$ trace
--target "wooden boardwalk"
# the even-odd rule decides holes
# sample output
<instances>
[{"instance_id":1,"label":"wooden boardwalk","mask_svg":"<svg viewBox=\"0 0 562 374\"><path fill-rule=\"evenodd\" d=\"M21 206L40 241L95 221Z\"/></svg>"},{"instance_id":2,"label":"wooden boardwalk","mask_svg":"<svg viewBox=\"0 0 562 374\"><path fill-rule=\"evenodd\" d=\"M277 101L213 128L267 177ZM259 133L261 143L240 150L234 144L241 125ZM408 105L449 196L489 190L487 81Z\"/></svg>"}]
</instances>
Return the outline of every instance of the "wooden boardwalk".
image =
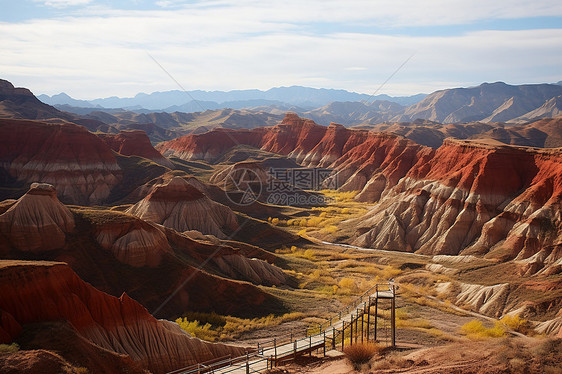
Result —
<instances>
[{"instance_id":1,"label":"wooden boardwalk","mask_svg":"<svg viewBox=\"0 0 562 374\"><path fill-rule=\"evenodd\" d=\"M298 356L320 350L325 354L327 350L338 349L343 350L345 346L359 342L377 340L377 317L379 301L383 299L391 300L391 333L391 346L395 346L395 285L391 284L377 284L367 291L353 303L313 331L307 331L306 335L299 338L291 334L273 339L267 342L258 343L257 349L247 355L233 358L227 357L173 371L167 374L190 374L211 373L224 374L228 373L237 374L259 373L294 359ZM375 309L374 317L371 316L371 309L374 305Z\"/></svg>"}]
</instances>

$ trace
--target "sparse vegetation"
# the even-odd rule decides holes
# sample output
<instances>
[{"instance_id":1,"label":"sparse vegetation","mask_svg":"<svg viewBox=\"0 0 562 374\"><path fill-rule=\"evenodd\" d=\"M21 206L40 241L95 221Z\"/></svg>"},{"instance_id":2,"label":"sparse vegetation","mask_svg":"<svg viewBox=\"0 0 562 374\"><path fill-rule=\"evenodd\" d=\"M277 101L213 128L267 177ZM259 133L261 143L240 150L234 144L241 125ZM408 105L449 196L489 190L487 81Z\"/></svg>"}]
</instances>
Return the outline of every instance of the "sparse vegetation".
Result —
<instances>
[{"instance_id":1,"label":"sparse vegetation","mask_svg":"<svg viewBox=\"0 0 562 374\"><path fill-rule=\"evenodd\" d=\"M371 366L371 369L378 370L387 370L396 368L397 369L402 369L407 368L413 365L412 360L408 360L403 357L397 353L392 353L387 355L380 360L375 361Z\"/></svg>"},{"instance_id":2,"label":"sparse vegetation","mask_svg":"<svg viewBox=\"0 0 562 374\"><path fill-rule=\"evenodd\" d=\"M209 341L220 341L237 339L242 333L267 328L278 325L285 322L302 319L304 317L304 313L294 312L279 316L275 316L271 314L265 317L250 319L246 319L229 316L220 316L214 313L209 314L201 313L193 313L189 314L185 317L179 318L175 321L181 328L192 336ZM209 322L203 323L197 320L190 320L190 318L196 318L196 317Z\"/></svg>"},{"instance_id":3,"label":"sparse vegetation","mask_svg":"<svg viewBox=\"0 0 562 374\"><path fill-rule=\"evenodd\" d=\"M519 317L519 315L512 316L508 315L506 315L500 319L500 322L506 326L510 329L521 333L525 333L529 331L529 322L526 320Z\"/></svg>"},{"instance_id":4,"label":"sparse vegetation","mask_svg":"<svg viewBox=\"0 0 562 374\"><path fill-rule=\"evenodd\" d=\"M0 344L0 354L9 353L14 353L18 351L19 351L20 347L17 343L12 343L10 344Z\"/></svg>"},{"instance_id":5,"label":"sparse vegetation","mask_svg":"<svg viewBox=\"0 0 562 374\"><path fill-rule=\"evenodd\" d=\"M505 325L500 322L499 321L495 323L494 327L490 328L485 327L482 321L477 320L473 320L461 326L461 332L469 338L472 339L479 340L477 339L496 338L502 337L505 335L506 329Z\"/></svg>"},{"instance_id":6,"label":"sparse vegetation","mask_svg":"<svg viewBox=\"0 0 562 374\"><path fill-rule=\"evenodd\" d=\"M356 370L361 369L362 365L367 363L376 355L381 351L381 347L375 343L371 342L364 342L351 345L344 348L344 353L346 357L351 363Z\"/></svg>"},{"instance_id":7,"label":"sparse vegetation","mask_svg":"<svg viewBox=\"0 0 562 374\"><path fill-rule=\"evenodd\" d=\"M366 204L355 201L354 198L359 191L343 192L332 190L323 190L319 192L326 196L330 206L314 207L305 211L310 215L307 217L303 217L284 219L269 218L268 221L273 225L285 227L291 230L299 229L297 234L302 235L311 232L318 232L322 234L329 235L336 234L339 230L339 224L343 221L353 218L359 217L367 212Z\"/></svg>"},{"instance_id":8,"label":"sparse vegetation","mask_svg":"<svg viewBox=\"0 0 562 374\"><path fill-rule=\"evenodd\" d=\"M311 261L315 261L316 259L314 250L309 248L310 249L305 249L299 248L295 246L291 246L289 249L285 248L280 249L276 250L277 255L278 254L290 254L295 257L306 259Z\"/></svg>"}]
</instances>

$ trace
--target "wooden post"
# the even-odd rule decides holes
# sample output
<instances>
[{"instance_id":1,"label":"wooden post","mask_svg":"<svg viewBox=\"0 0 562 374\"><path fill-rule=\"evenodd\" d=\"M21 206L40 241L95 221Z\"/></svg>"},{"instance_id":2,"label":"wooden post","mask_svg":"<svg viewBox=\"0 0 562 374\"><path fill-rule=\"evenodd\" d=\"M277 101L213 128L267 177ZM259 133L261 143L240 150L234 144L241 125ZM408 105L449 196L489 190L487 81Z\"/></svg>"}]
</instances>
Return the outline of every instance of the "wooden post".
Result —
<instances>
[{"instance_id":1,"label":"wooden post","mask_svg":"<svg viewBox=\"0 0 562 374\"><path fill-rule=\"evenodd\" d=\"M275 362L275 366L277 366L277 353L276 338L274 338L274 352Z\"/></svg>"},{"instance_id":2,"label":"wooden post","mask_svg":"<svg viewBox=\"0 0 562 374\"><path fill-rule=\"evenodd\" d=\"M363 342L364 336L364 312L361 316L361 342Z\"/></svg>"},{"instance_id":3,"label":"wooden post","mask_svg":"<svg viewBox=\"0 0 562 374\"><path fill-rule=\"evenodd\" d=\"M343 321L342 324L342 352L344 349L345 333L345 321Z\"/></svg>"},{"instance_id":4,"label":"wooden post","mask_svg":"<svg viewBox=\"0 0 562 374\"><path fill-rule=\"evenodd\" d=\"M246 374L249 374L250 373L249 368L249 358L247 353L246 358Z\"/></svg>"},{"instance_id":5,"label":"wooden post","mask_svg":"<svg viewBox=\"0 0 562 374\"><path fill-rule=\"evenodd\" d=\"M335 350L336 346L336 334L335 327L333 327L333 336L332 345L332 349Z\"/></svg>"},{"instance_id":6,"label":"wooden post","mask_svg":"<svg viewBox=\"0 0 562 374\"><path fill-rule=\"evenodd\" d=\"M370 322L370 314L371 300L371 296L369 296L368 304L367 317L367 325L366 340L369 341Z\"/></svg>"},{"instance_id":7,"label":"wooden post","mask_svg":"<svg viewBox=\"0 0 562 374\"><path fill-rule=\"evenodd\" d=\"M396 343L395 334L395 299L394 294L393 297L391 299L391 346L394 347L395 347Z\"/></svg>"},{"instance_id":8,"label":"wooden post","mask_svg":"<svg viewBox=\"0 0 562 374\"><path fill-rule=\"evenodd\" d=\"M359 309L357 312L357 316L355 318L355 343L357 343L357 335L360 335L357 332L357 325L359 322Z\"/></svg>"},{"instance_id":9,"label":"wooden post","mask_svg":"<svg viewBox=\"0 0 562 374\"><path fill-rule=\"evenodd\" d=\"M324 329L323 336L324 339L323 344L323 355L325 358L326 354L326 332Z\"/></svg>"},{"instance_id":10,"label":"wooden post","mask_svg":"<svg viewBox=\"0 0 562 374\"><path fill-rule=\"evenodd\" d=\"M374 335L374 340L377 341L377 329L378 311L378 294L377 297L375 299L375 312Z\"/></svg>"},{"instance_id":11,"label":"wooden post","mask_svg":"<svg viewBox=\"0 0 562 374\"><path fill-rule=\"evenodd\" d=\"M312 351L311 349L312 345L311 341L312 337L312 336L313 335L309 336L309 356L311 356Z\"/></svg>"},{"instance_id":12,"label":"wooden post","mask_svg":"<svg viewBox=\"0 0 562 374\"><path fill-rule=\"evenodd\" d=\"M350 329L350 345L354 344L353 343L353 314L351 314Z\"/></svg>"},{"instance_id":13,"label":"wooden post","mask_svg":"<svg viewBox=\"0 0 562 374\"><path fill-rule=\"evenodd\" d=\"M296 339L293 343L294 354L294 358L296 361L297 353L297 342Z\"/></svg>"}]
</instances>

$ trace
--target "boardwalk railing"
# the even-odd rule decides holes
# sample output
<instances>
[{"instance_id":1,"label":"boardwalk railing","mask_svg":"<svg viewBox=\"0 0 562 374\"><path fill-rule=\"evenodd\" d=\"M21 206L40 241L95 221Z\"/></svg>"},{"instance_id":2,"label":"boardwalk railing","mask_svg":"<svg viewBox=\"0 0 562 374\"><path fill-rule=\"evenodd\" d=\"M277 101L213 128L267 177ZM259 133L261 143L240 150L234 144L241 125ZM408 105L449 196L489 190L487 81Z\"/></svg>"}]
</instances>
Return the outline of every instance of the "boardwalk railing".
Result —
<instances>
[{"instance_id":1,"label":"boardwalk railing","mask_svg":"<svg viewBox=\"0 0 562 374\"><path fill-rule=\"evenodd\" d=\"M316 327L286 334L267 341L258 343L256 350L239 357L226 356L174 371L168 374L237 373L259 373L287 361L295 359L297 356L322 349L325 355L327 349L344 349L346 345L351 345L361 341L377 340L377 319L379 299L389 299L391 303L391 345L395 346L395 285L391 284L376 284L360 296L356 300L330 319ZM371 314L371 307L374 303L375 309L374 318L374 335L369 334L372 329Z\"/></svg>"}]
</instances>

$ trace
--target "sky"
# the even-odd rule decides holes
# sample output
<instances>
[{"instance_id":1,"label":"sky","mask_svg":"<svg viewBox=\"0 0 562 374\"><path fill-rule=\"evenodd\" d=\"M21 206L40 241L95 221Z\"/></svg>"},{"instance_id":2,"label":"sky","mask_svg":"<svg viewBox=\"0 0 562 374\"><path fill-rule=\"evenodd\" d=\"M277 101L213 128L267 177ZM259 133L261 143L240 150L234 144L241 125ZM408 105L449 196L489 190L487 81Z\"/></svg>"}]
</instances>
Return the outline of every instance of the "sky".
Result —
<instances>
[{"instance_id":1,"label":"sky","mask_svg":"<svg viewBox=\"0 0 562 374\"><path fill-rule=\"evenodd\" d=\"M91 99L110 96L131 97L138 93L179 89L196 90L268 89L274 87L299 85L309 87L343 89L360 93L405 96L447 88L473 86L486 82L502 81L512 84L537 83L554 83L562 80L562 2L558 0L336 0L218 0L200 1L164 0L152 2L141 0L0 0L0 78L8 80L16 86L29 88L36 94L55 94L64 92L77 99Z\"/></svg>"}]
</instances>

